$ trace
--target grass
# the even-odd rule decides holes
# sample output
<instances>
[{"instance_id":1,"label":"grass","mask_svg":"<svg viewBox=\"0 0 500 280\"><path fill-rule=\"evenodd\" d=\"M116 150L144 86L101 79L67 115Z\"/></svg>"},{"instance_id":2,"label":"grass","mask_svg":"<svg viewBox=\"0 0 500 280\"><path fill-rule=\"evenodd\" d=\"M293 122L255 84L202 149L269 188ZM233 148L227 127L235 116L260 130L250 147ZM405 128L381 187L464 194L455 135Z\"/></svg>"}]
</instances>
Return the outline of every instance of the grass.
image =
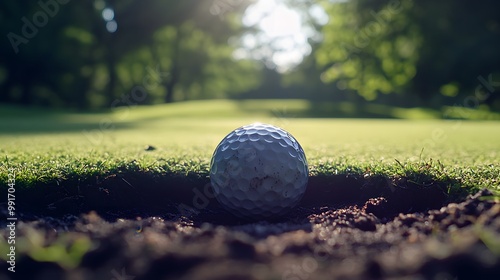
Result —
<instances>
[{"instance_id":1,"label":"grass","mask_svg":"<svg viewBox=\"0 0 500 280\"><path fill-rule=\"evenodd\" d=\"M197 101L173 104L118 109L112 112L80 113L60 111L56 113L38 109L33 113L29 109L11 108L2 112L0 118L0 182L7 182L9 168L16 168L16 189L29 190L34 187L51 185L64 190L74 188L81 182L97 185L104 178L118 174L139 175L143 178L158 178L169 177L206 180L212 152L221 139L234 128L256 121L271 123L287 129L301 142L309 161L311 176L353 176L367 182L387 177L396 185L403 181L418 186L426 187L437 185L451 193L463 194L484 187L500 192L500 122L486 121L438 120L356 119L302 118L309 105L300 100L246 101L241 102L220 100L216 101ZM144 148L149 145L156 149L149 151Z\"/></svg>"},{"instance_id":2,"label":"grass","mask_svg":"<svg viewBox=\"0 0 500 280\"><path fill-rule=\"evenodd\" d=\"M10 167L15 169L16 189L16 211L28 209L54 214L54 203L62 215L70 212L78 201L85 200L91 210L111 204L121 209L132 209L139 205L165 205L173 201L177 206L161 208L163 214L192 216L193 188L203 191L206 186L210 159L213 151L221 139L234 128L256 121L271 123L287 129L299 140L305 151L310 165L310 187L318 189L334 189L329 193L348 192L348 188L367 192L372 189L411 188L418 191L401 197L401 204L417 211L422 201L440 201L431 196L446 192L453 201L480 188L488 188L500 194L500 122L486 121L436 120L431 110L392 108L390 113L406 119L363 119L303 118L307 116L323 117L328 107L309 104L301 100L247 101L240 102L219 100L189 102L167 105L118 109L112 112L89 112L49 111L38 108L0 107L0 188L4 195ZM46 244L43 234L26 227L23 234L17 237L16 248L18 256L27 255L37 262L55 263L69 270L80 265L84 256L97 244L85 234L76 233L70 234L60 233L50 245ZM499 247L492 232L486 229L474 227L482 241L493 252L498 253ZM312 198L316 206L330 202L333 196L321 191ZM348 104L337 104L334 109L348 115L354 112ZM4 261L10 249L0 241L0 251ZM384 107L371 106L371 114L380 114L388 109ZM80 200L69 199L70 208L62 206L66 198L75 198ZM185 202L188 207L180 208ZM206 222L205 215L200 220ZM172 187L173 191L163 190Z\"/></svg>"}]
</instances>

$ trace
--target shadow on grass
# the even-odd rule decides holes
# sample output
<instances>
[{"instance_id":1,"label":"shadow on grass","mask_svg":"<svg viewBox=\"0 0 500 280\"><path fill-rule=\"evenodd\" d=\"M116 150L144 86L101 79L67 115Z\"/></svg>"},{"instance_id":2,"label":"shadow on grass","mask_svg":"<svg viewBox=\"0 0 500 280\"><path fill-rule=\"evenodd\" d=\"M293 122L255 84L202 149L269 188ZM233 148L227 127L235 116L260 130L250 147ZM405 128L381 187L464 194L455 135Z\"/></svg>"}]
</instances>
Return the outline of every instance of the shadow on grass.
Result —
<instances>
[{"instance_id":1,"label":"shadow on grass","mask_svg":"<svg viewBox=\"0 0 500 280\"><path fill-rule=\"evenodd\" d=\"M109 130L114 130L131 128L141 124L134 122L127 122L125 116L129 109L128 107L119 107L124 109L122 114L113 115L111 109L106 109L82 111L78 111L70 109L53 109L37 107L10 106L0 105L0 133L13 134L37 134L50 133L73 132L103 132Z\"/></svg>"},{"instance_id":2,"label":"shadow on grass","mask_svg":"<svg viewBox=\"0 0 500 280\"><path fill-rule=\"evenodd\" d=\"M94 133L94 132L101 133L110 130L131 128L135 125L127 123L114 123L102 125L98 122L68 122L51 120L47 119L42 121L38 120L18 121L7 122L0 125L0 135L6 133L10 135L15 134L35 134L42 133L40 134L51 133L71 132Z\"/></svg>"},{"instance_id":3,"label":"shadow on grass","mask_svg":"<svg viewBox=\"0 0 500 280\"><path fill-rule=\"evenodd\" d=\"M124 108L123 114L111 115L109 110L78 112L58 110L54 111L39 108L5 107L0 107L0 133L17 134L29 134L44 133L97 131L132 128L148 122L168 119L169 117L184 118L191 116L197 118L205 118L211 116L230 118L236 116L268 116L278 118L370 118L405 119L439 118L440 114L430 109L416 108L403 108L371 103L356 104L351 102L316 102L304 100L262 100L239 100L234 103L213 103L207 102L206 106L195 103L180 103L170 107L175 113L166 114L166 107L157 106L147 107L141 107L143 111L152 109L152 114L146 113L139 118L124 118L128 113L128 108ZM220 107L229 105L230 108Z\"/></svg>"},{"instance_id":4,"label":"shadow on grass","mask_svg":"<svg viewBox=\"0 0 500 280\"><path fill-rule=\"evenodd\" d=\"M29 118L5 120L0 123L0 133L17 134L26 134L49 133L72 132L85 132L90 133L93 131L101 131L130 128L134 124L121 122L114 122L108 118L103 116L102 118L94 120L85 120L65 119L64 117L56 116L45 116L38 118Z\"/></svg>"},{"instance_id":5,"label":"shadow on grass","mask_svg":"<svg viewBox=\"0 0 500 280\"><path fill-rule=\"evenodd\" d=\"M291 100L284 100L281 102L278 100L241 100L237 103L239 110L249 113L266 113L278 118L369 118L392 119L432 119L441 118L441 113L433 109L419 108L407 108L366 102L357 104L358 103L343 101L344 102L321 101Z\"/></svg>"},{"instance_id":6,"label":"shadow on grass","mask_svg":"<svg viewBox=\"0 0 500 280\"><path fill-rule=\"evenodd\" d=\"M66 214L79 214L94 210L109 219L159 216L170 219L185 219L195 223L211 222L217 224L241 224L247 222L234 217L223 209L213 196L208 177L195 174L154 174L130 171L102 178L77 178L56 184L47 184L21 189L16 193L16 201L19 211L26 213L26 218L35 213L39 215L62 216ZM463 188L453 188L450 194L450 186L459 186L459 181L441 181L428 177L422 185L406 178L391 178L383 176L364 177L360 174L341 174L339 175L321 175L310 177L307 190L298 206L288 214L273 221L284 221L294 219L303 219L325 207L335 208L350 205L362 206L370 198L383 197L386 201L383 211L385 217L390 218L402 213L420 212L430 209L437 209L452 201L458 201L464 198L467 194ZM409 177L424 177L428 174L409 174Z\"/></svg>"}]
</instances>

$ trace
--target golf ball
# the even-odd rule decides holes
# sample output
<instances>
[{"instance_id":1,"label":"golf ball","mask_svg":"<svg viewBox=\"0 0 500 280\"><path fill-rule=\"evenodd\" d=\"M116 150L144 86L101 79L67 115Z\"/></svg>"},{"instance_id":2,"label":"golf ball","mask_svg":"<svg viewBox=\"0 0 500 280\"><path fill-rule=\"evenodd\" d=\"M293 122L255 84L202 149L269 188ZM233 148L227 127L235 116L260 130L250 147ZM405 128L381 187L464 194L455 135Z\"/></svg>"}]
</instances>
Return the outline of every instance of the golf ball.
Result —
<instances>
[{"instance_id":1,"label":"golf ball","mask_svg":"<svg viewBox=\"0 0 500 280\"><path fill-rule=\"evenodd\" d=\"M296 139L290 134L281 128L267 124L253 123L236 129L227 135L216 148L212 157L210 169L210 178L214 193L216 198L223 207L237 216L255 219L264 219L282 215L298 204L305 191L308 179L308 167L305 153Z\"/></svg>"}]
</instances>

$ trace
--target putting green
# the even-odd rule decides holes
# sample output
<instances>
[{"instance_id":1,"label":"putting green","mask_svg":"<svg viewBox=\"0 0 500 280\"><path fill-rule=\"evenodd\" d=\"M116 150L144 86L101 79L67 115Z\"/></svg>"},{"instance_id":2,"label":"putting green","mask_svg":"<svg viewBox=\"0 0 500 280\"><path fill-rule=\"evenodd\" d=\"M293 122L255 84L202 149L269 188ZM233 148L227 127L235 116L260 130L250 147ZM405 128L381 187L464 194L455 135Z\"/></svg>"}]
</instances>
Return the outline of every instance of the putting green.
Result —
<instances>
[{"instance_id":1,"label":"putting green","mask_svg":"<svg viewBox=\"0 0 500 280\"><path fill-rule=\"evenodd\" d=\"M113 112L81 113L37 111L35 115L22 110L11 110L10 114L13 118L2 114L0 149L4 156L0 161L0 180L6 181L8 167L14 167L18 169L17 180L20 186L69 178L95 176L113 173L117 170L136 170L162 174L166 172L206 175L211 155L215 147L224 136L236 127L253 122L266 122L282 127L294 135L303 146L311 166L311 174L341 174L355 171L361 175L380 174L391 176L404 176L409 172L424 172L426 165L432 175L458 179L462 185L498 189L500 165L500 122L487 121L435 120L355 119L292 118L307 105L302 101L236 102L224 101L197 101L174 104L117 109ZM146 151L148 145L156 149Z\"/></svg>"}]
</instances>

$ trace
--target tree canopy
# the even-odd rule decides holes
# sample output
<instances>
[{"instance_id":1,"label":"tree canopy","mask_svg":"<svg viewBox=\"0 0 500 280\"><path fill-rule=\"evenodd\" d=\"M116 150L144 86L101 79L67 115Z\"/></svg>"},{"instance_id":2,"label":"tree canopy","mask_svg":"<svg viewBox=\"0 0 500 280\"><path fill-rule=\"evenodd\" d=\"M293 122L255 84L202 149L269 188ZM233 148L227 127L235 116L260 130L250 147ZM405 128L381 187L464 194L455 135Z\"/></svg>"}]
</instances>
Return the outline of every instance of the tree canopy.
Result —
<instances>
[{"instance_id":1,"label":"tree canopy","mask_svg":"<svg viewBox=\"0 0 500 280\"><path fill-rule=\"evenodd\" d=\"M226 44L229 38L237 35L242 28L237 19L238 15L250 2L241 1L231 2L230 10L224 18L211 14L210 9L220 8L210 1L195 0L177 1L152 0L104 1L81 1L44 0L38 1L9 1L0 3L0 17L4 23L0 28L7 41L1 48L4 58L0 64L2 86L1 101L54 106L68 105L77 107L108 106L117 98L140 87L149 94L145 102L171 102L177 99L219 97L254 85L257 80L248 77L255 77L256 68L250 61L236 61L232 59L232 46ZM180 92L174 98L174 90Z\"/></svg>"},{"instance_id":2,"label":"tree canopy","mask_svg":"<svg viewBox=\"0 0 500 280\"><path fill-rule=\"evenodd\" d=\"M0 2L0 29L4 39L0 47L0 102L60 107L91 108L120 106L130 102L148 104L192 99L265 97L346 100L358 102L393 102L434 107L462 103L470 96L487 109L500 110L500 99L496 90L500 85L500 18L498 14L500 2L492 0L473 1L384 0L272 0L286 6L300 16L310 48L300 64L284 71L271 62L279 52L280 58L286 57L282 38L265 41L257 19L251 26L244 24L244 16L256 0L140 0L105 0L83 1L55 0L23 0ZM236 55L250 33L255 38L253 47L260 55L244 57ZM279 24L285 26L289 20L285 15ZM131 96L138 100L127 101Z\"/></svg>"},{"instance_id":3,"label":"tree canopy","mask_svg":"<svg viewBox=\"0 0 500 280\"><path fill-rule=\"evenodd\" d=\"M500 6L499 2L490 0L477 2L467 1L392 0L388 1L349 0L333 4L329 3L324 5L325 9L330 16L330 21L322 29L324 39L315 56L319 64L323 69L322 80L328 83L335 83L339 89L355 91L368 100L374 100L381 94L404 94L419 97L424 104L441 103L448 97L458 97L462 99L466 96L475 94L475 90L481 83L481 77L499 77L500 54L497 50L500 46L500 18L497 12ZM486 101L490 104L499 98L493 96Z\"/></svg>"}]
</instances>

